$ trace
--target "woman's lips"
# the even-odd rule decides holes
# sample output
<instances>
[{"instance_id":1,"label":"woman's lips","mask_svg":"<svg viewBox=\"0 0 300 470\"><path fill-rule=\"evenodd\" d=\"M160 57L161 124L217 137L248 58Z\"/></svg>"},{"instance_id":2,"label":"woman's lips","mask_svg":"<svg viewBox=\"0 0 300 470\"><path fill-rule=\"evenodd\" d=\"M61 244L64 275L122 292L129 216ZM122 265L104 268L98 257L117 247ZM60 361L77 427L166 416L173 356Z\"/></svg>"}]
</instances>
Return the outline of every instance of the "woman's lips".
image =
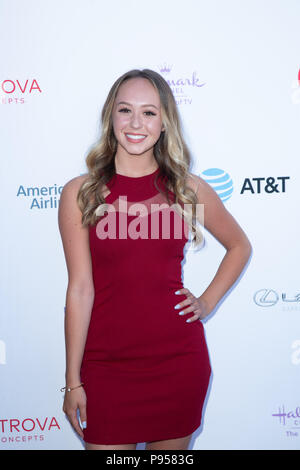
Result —
<instances>
[{"instance_id":1,"label":"woman's lips","mask_svg":"<svg viewBox=\"0 0 300 470\"><path fill-rule=\"evenodd\" d=\"M139 143L143 141L148 136L142 135L126 134L125 135L127 140L132 143Z\"/></svg>"}]
</instances>

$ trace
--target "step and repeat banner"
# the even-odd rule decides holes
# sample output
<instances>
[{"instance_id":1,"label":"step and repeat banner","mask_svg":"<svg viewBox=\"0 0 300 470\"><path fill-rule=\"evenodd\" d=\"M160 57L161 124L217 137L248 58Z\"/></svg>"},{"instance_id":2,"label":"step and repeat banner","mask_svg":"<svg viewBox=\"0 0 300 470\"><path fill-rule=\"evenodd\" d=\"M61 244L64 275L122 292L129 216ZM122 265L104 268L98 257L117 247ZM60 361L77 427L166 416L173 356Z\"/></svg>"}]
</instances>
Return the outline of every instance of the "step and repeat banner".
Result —
<instances>
[{"instance_id":1,"label":"step and repeat banner","mask_svg":"<svg viewBox=\"0 0 300 470\"><path fill-rule=\"evenodd\" d=\"M189 0L115 1L89 0L0 0L1 65L0 70L1 172L2 223L1 228L0 407L0 448L4 450L84 449L83 444L71 428L62 410L63 396L59 389L65 385L64 311L67 282L67 272L58 225L58 209L61 191L67 181L87 171L85 157L100 135L100 114L110 87L121 74L133 68L150 68L161 74L171 87L178 106L185 137L193 158L191 170L211 184L227 208L248 235L253 248L252 256L240 277L219 303L210 319L204 323L213 373L204 409L202 426L193 434L190 449L298 449L300 445L300 353L299 198L300 176L299 139L300 109L300 2L296 0ZM183 266L184 284L198 297L209 285L226 251L208 231L204 231L205 243L200 250L187 249Z\"/></svg>"}]
</instances>

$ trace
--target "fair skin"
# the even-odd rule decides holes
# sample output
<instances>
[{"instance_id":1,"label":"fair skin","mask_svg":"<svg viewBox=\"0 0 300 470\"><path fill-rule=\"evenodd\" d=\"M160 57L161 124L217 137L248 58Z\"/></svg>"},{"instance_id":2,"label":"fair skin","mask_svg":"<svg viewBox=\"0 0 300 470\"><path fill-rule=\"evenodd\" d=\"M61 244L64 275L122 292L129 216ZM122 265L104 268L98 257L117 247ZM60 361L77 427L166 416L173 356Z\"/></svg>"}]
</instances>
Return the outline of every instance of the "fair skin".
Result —
<instances>
[{"instance_id":1,"label":"fair skin","mask_svg":"<svg viewBox=\"0 0 300 470\"><path fill-rule=\"evenodd\" d=\"M81 226L81 212L76 202L77 193L87 175L82 175L71 180L65 185L61 194L59 209L59 226L64 249L68 272L68 284L66 296L65 336L66 340L66 383L69 388L80 384L80 370L94 298L91 257L89 246L88 229ZM159 95L150 82L143 78L134 78L120 85L112 113L113 127L118 144L115 160L116 173L136 177L152 173L158 167L153 152L153 147L164 129L162 121ZM226 248L226 253L213 279L205 291L197 298L185 287L178 292L186 294L186 299L179 304L178 312L183 310L185 314L192 312L191 321L198 321L207 317L240 275L251 254L251 245L245 233L225 207L211 186L198 176L190 174L188 184L196 193L199 204L204 204L205 210L204 218L205 228ZM83 433L76 415L78 409L81 422L87 421L86 412L86 396L83 386L65 394L63 409L76 432L83 439ZM184 450L188 448L192 434L180 438L146 443L146 450ZM129 450L136 449L136 443L119 445L99 445L86 443L86 450ZM126 134L141 134L147 136L142 142L131 142L126 138ZM102 195L106 197L110 192L106 186Z\"/></svg>"},{"instance_id":2,"label":"fair skin","mask_svg":"<svg viewBox=\"0 0 300 470\"><path fill-rule=\"evenodd\" d=\"M142 176L153 172L158 166L153 154L153 148L164 128L162 121L160 99L158 94L152 85L148 80L139 78L129 80L121 85L115 100L112 116L114 134L118 142L118 146L115 159L116 172L128 176ZM129 142L125 134L137 134L144 135L147 137L141 142Z\"/></svg>"}]
</instances>

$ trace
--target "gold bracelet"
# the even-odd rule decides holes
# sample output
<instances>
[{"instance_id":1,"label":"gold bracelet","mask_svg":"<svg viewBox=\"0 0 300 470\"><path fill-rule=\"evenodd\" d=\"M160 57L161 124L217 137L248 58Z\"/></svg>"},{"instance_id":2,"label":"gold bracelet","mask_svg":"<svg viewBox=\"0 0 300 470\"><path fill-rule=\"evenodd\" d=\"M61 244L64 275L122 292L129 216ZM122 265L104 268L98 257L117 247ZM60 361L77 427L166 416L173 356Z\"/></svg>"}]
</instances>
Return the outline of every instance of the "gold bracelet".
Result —
<instances>
[{"instance_id":1,"label":"gold bracelet","mask_svg":"<svg viewBox=\"0 0 300 470\"><path fill-rule=\"evenodd\" d=\"M66 392L70 392L75 389L82 387L84 384L85 383L81 383L81 384L77 386L72 388L68 387L66 387L66 386L60 389L61 393L62 392L65 390Z\"/></svg>"}]
</instances>

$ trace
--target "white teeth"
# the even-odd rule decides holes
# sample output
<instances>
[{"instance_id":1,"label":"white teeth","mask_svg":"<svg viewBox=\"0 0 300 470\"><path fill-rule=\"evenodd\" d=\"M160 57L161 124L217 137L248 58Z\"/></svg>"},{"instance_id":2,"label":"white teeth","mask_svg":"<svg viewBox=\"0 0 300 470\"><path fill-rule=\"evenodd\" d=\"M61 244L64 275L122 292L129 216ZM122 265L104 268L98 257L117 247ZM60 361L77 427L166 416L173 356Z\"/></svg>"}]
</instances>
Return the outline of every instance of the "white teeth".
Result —
<instances>
[{"instance_id":1,"label":"white teeth","mask_svg":"<svg viewBox=\"0 0 300 470\"><path fill-rule=\"evenodd\" d=\"M126 134L129 138L133 139L138 140L144 139L146 136L141 135L137 136L137 135Z\"/></svg>"}]
</instances>

